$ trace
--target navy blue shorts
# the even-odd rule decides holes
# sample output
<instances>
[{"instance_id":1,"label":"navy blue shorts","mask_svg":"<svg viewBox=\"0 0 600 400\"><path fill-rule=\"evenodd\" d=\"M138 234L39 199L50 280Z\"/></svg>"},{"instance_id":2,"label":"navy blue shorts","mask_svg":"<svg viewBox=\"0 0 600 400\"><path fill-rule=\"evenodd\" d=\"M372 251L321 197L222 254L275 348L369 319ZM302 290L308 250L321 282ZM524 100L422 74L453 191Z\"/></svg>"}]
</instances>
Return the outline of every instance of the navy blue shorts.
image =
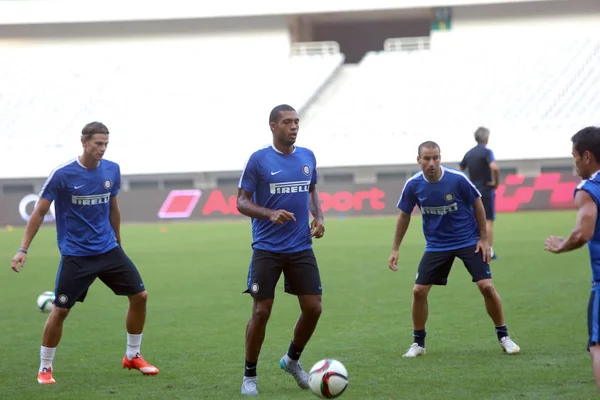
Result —
<instances>
[{"instance_id":1,"label":"navy blue shorts","mask_svg":"<svg viewBox=\"0 0 600 400\"><path fill-rule=\"evenodd\" d=\"M459 258L462 262L472 277L473 282L492 278L490 265L483 260L483 256L481 252L475 253L476 245L453 250L436 252L434 251L426 251L423 256L419 265L415 283L422 285L446 285L447 283L449 274L455 258Z\"/></svg>"},{"instance_id":2,"label":"navy blue shorts","mask_svg":"<svg viewBox=\"0 0 600 400\"><path fill-rule=\"evenodd\" d=\"M254 249L249 269L247 281L247 289L242 293L248 293L253 297L271 299L275 297L275 289L282 272L284 276L284 291L293 295L322 295L320 275L315 255L312 249L291 253L276 253L259 249Z\"/></svg>"},{"instance_id":3,"label":"navy blue shorts","mask_svg":"<svg viewBox=\"0 0 600 400\"><path fill-rule=\"evenodd\" d=\"M587 346L588 352L591 346L600 344L600 291L592 291L590 297L588 305L588 329L589 337Z\"/></svg>"},{"instance_id":4,"label":"navy blue shorts","mask_svg":"<svg viewBox=\"0 0 600 400\"><path fill-rule=\"evenodd\" d=\"M133 296L145 290L144 284L136 267L120 246L102 254L91 256L62 256L57 274L55 288L55 307L70 309L77 302L83 302L92 283L98 278L117 295Z\"/></svg>"}]
</instances>

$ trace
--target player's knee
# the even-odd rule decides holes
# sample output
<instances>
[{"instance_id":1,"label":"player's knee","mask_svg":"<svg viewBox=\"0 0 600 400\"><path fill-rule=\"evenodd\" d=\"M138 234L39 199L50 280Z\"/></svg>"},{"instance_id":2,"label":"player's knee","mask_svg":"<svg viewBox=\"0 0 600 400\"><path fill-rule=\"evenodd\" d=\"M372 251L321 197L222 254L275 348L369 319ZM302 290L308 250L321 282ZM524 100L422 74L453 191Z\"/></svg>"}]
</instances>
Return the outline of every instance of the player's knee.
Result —
<instances>
[{"instance_id":1,"label":"player's knee","mask_svg":"<svg viewBox=\"0 0 600 400\"><path fill-rule=\"evenodd\" d=\"M54 306L52 310L50 317L51 318L58 321L64 321L67 317L70 311L70 309L68 308L58 307Z\"/></svg>"},{"instance_id":2,"label":"player's knee","mask_svg":"<svg viewBox=\"0 0 600 400\"><path fill-rule=\"evenodd\" d=\"M479 289L483 296L488 297L492 297L496 295L496 291L491 279L485 279L476 283Z\"/></svg>"},{"instance_id":3,"label":"player's knee","mask_svg":"<svg viewBox=\"0 0 600 400\"><path fill-rule=\"evenodd\" d=\"M322 304L320 298L316 299L315 299L307 304L304 304L302 308L302 312L303 314L315 319L319 318L322 312Z\"/></svg>"},{"instance_id":4,"label":"player's knee","mask_svg":"<svg viewBox=\"0 0 600 400\"><path fill-rule=\"evenodd\" d=\"M143 291L141 292L129 297L131 303L138 304L146 304L148 296L147 292L145 291Z\"/></svg>"},{"instance_id":5,"label":"player's knee","mask_svg":"<svg viewBox=\"0 0 600 400\"><path fill-rule=\"evenodd\" d=\"M260 323L266 323L270 316L272 308L273 303L273 299L262 299L255 302L253 308L252 315L252 319Z\"/></svg>"},{"instance_id":6,"label":"player's knee","mask_svg":"<svg viewBox=\"0 0 600 400\"><path fill-rule=\"evenodd\" d=\"M415 300L423 300L427 298L430 288L430 286L424 285L415 285L413 289L413 296Z\"/></svg>"}]
</instances>

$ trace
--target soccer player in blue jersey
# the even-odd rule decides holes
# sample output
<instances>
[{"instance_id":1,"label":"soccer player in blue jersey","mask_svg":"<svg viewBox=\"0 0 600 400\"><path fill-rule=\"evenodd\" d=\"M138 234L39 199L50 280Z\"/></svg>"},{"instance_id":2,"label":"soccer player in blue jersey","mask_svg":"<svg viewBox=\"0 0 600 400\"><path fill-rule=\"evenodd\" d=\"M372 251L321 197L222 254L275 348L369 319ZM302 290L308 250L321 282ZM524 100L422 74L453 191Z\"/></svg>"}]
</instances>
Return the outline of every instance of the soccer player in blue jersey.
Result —
<instances>
[{"instance_id":1,"label":"soccer player in blue jersey","mask_svg":"<svg viewBox=\"0 0 600 400\"><path fill-rule=\"evenodd\" d=\"M588 305L588 331L589 337L587 347L592 359L594 376L599 389L600 387L600 222L598 218L598 208L600 204L600 127L589 126L572 135L572 153L577 173L583 180L576 186L574 194L575 205L578 211L575 226L567 238L552 236L548 237L545 242L545 250L558 254L571 251L582 247L587 243L590 257L592 276L592 282L590 299Z\"/></svg>"},{"instance_id":2,"label":"soccer player in blue jersey","mask_svg":"<svg viewBox=\"0 0 600 400\"><path fill-rule=\"evenodd\" d=\"M403 357L410 358L417 357L425 354L426 323L428 315L427 297L432 285L447 285L448 276L455 258L459 258L469 272L484 298L486 310L494 323L498 340L501 347L507 354L517 354L520 350L519 346L510 338L504 319L501 300L493 284L489 263L490 251L486 231L486 217L480 193L464 173L441 165L440 147L434 142L426 141L419 146L417 160L422 170L410 178L405 184L398 203L400 213L397 222L391 255L388 260L388 266L393 271L398 271L399 248L408 228L415 205L420 208L426 245L424 254L419 265L413 291L412 313L413 325L413 343Z\"/></svg>"},{"instance_id":3,"label":"soccer player in blue jersey","mask_svg":"<svg viewBox=\"0 0 600 400\"><path fill-rule=\"evenodd\" d=\"M273 138L272 145L254 152L246 163L239 182L237 205L239 211L252 219L253 251L248 274L246 292L253 297L252 313L246 329L245 352L245 370L241 392L245 395L258 395L257 382L257 363L274 300L276 285L283 271L285 292L298 296L301 313L294 330L293 338L286 353L280 361L280 367L286 372L291 374L302 389L308 389L308 376L298 361L317 325L321 312L321 299L322 289L318 266L312 247L312 238L321 238L324 234L324 219L316 187L317 180L316 159L312 151L295 145L299 127L298 113L290 105L279 105L272 110L269 117L269 123ZM309 226L309 211L314 217Z\"/></svg>"},{"instance_id":4,"label":"soccer player in blue jersey","mask_svg":"<svg viewBox=\"0 0 600 400\"><path fill-rule=\"evenodd\" d=\"M105 125L99 122L91 122L83 128L81 138L83 149L82 155L54 169L42 187L40 197L28 222L21 246L11 262L12 269L16 272L21 271L26 261L29 248L53 201L55 206L57 239L61 257L56 279L54 307L47 319L44 329L40 357L41 361L37 379L40 384L54 384L53 369L53 359L62 334L64 321L77 301L83 302L92 283L98 278L117 295L129 296L129 308L126 320L127 338L127 349L122 361L123 368L136 369L146 375L156 375L160 370L146 362L139 352L146 313L147 293L138 270L121 248L120 223L120 214L117 198L121 182L120 169L117 163L103 159L109 140L109 131Z\"/></svg>"}]
</instances>

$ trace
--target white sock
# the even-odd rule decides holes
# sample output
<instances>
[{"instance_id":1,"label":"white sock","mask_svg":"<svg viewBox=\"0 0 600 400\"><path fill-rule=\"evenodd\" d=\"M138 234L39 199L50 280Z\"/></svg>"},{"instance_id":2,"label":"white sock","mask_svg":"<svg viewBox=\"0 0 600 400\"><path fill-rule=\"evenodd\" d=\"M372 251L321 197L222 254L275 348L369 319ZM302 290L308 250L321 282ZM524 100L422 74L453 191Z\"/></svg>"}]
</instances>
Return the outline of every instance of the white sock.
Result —
<instances>
[{"instance_id":1,"label":"white sock","mask_svg":"<svg viewBox=\"0 0 600 400\"><path fill-rule=\"evenodd\" d=\"M127 333L127 346L126 355L129 360L130 360L135 357L139 352L140 354L140 348L143 334L131 334Z\"/></svg>"},{"instance_id":2,"label":"white sock","mask_svg":"<svg viewBox=\"0 0 600 400\"><path fill-rule=\"evenodd\" d=\"M56 347L52 348L41 346L40 355L40 364L39 373L40 371L41 373L44 368L51 368L52 366L54 355L55 355Z\"/></svg>"},{"instance_id":3,"label":"white sock","mask_svg":"<svg viewBox=\"0 0 600 400\"><path fill-rule=\"evenodd\" d=\"M294 360L289 357L287 353L284 356L284 363L287 365L289 365L293 363L297 363L298 361L299 360Z\"/></svg>"}]
</instances>

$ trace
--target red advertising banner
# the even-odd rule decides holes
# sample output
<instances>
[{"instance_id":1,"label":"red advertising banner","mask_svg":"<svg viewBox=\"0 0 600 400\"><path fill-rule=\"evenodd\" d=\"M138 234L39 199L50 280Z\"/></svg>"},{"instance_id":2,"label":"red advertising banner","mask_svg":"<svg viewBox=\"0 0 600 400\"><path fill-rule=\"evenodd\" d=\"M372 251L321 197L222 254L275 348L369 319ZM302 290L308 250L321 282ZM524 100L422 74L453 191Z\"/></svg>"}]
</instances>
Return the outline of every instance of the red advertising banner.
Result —
<instances>
[{"instance_id":1,"label":"red advertising banner","mask_svg":"<svg viewBox=\"0 0 600 400\"><path fill-rule=\"evenodd\" d=\"M237 187L227 186L211 190L180 189L168 192L160 191L134 190L120 193L119 200L123 222L145 222L188 219L193 221L246 218L237 211L236 203ZM521 175L508 175L496 191L496 212L514 212L524 210L539 210L570 209L574 208L573 196L576 185L580 182L580 178L566 174L554 173L544 173L534 177L525 177ZM398 213L396 205L404 183L386 183L367 185L350 185L338 184L317 186L324 213L330 217L361 215L393 215ZM37 194L8 194L0 197L0 226L25 224L38 199ZM45 223L54 223L54 207L45 218Z\"/></svg>"},{"instance_id":2,"label":"red advertising banner","mask_svg":"<svg viewBox=\"0 0 600 400\"><path fill-rule=\"evenodd\" d=\"M534 177L527 178L522 175L508 175L505 179L503 184L499 185L496 191L496 208L497 212L513 212L521 210L569 209L574 208L574 192L577 185L581 180L579 177L566 174L556 173L544 173Z\"/></svg>"}]
</instances>

